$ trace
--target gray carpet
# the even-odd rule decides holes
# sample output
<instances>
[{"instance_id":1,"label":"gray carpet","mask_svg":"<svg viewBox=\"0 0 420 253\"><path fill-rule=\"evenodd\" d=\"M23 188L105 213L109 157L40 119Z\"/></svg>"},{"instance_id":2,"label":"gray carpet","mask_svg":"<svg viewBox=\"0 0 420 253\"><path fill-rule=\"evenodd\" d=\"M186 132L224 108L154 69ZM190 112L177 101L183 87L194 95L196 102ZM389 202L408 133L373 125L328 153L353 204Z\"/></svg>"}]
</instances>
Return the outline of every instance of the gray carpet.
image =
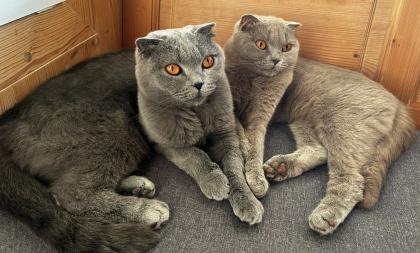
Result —
<instances>
[{"instance_id":1,"label":"gray carpet","mask_svg":"<svg viewBox=\"0 0 420 253\"><path fill-rule=\"evenodd\" d=\"M252 227L242 223L235 217L227 201L221 202L207 200L200 192L195 183L184 173L159 156L153 160L148 176L158 187L158 198L167 202L171 208L171 219L162 232L163 241L151 252L230 252L379 252L420 252L420 132L416 142L394 165L388 177L379 202L372 210L355 209L333 235L322 237L308 229L307 217L324 194L328 177L326 167L321 167L306 173L298 178L272 185L269 193L262 201L265 207L265 215L262 223ZM8 214L0 211L0 252L51 252L44 243L33 234L30 230ZM293 151L294 145L290 131L283 125L275 125L270 128L266 144L266 157L279 153L287 153Z\"/></svg>"}]
</instances>

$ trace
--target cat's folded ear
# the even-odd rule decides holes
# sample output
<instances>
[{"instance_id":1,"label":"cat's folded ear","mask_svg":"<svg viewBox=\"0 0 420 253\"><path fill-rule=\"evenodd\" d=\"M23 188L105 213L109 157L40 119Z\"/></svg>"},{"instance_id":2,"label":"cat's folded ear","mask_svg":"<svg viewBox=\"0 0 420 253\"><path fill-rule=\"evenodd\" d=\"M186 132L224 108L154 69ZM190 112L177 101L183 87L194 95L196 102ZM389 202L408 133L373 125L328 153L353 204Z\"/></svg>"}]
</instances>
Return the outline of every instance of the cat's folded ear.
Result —
<instances>
[{"instance_id":1,"label":"cat's folded ear","mask_svg":"<svg viewBox=\"0 0 420 253\"><path fill-rule=\"evenodd\" d=\"M241 31L247 31L251 28L256 24L259 22L261 22L258 18L251 14L246 14L242 16L239 25L239 27Z\"/></svg>"},{"instance_id":2,"label":"cat's folded ear","mask_svg":"<svg viewBox=\"0 0 420 253\"><path fill-rule=\"evenodd\" d=\"M213 37L215 36L213 29L215 27L215 23L211 22L213 23L209 23L198 25L195 26L195 31L197 34L201 34L206 36Z\"/></svg>"},{"instance_id":3,"label":"cat's folded ear","mask_svg":"<svg viewBox=\"0 0 420 253\"><path fill-rule=\"evenodd\" d=\"M148 51L158 46L163 40L161 39L149 38L145 37L141 37L136 39L135 43L137 47L140 51L141 53L147 51Z\"/></svg>"},{"instance_id":4,"label":"cat's folded ear","mask_svg":"<svg viewBox=\"0 0 420 253\"><path fill-rule=\"evenodd\" d=\"M291 21L287 21L287 27L292 31L297 31L300 26L301 28L302 24L297 22Z\"/></svg>"}]
</instances>

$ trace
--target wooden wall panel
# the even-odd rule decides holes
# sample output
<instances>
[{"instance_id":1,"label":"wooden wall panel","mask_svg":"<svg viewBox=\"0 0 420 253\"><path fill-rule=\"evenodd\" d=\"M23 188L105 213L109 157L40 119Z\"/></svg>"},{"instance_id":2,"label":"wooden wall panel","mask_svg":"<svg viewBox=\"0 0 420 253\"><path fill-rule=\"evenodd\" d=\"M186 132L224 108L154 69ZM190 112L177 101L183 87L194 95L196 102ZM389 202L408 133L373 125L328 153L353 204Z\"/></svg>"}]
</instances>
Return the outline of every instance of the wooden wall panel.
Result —
<instances>
[{"instance_id":1,"label":"wooden wall panel","mask_svg":"<svg viewBox=\"0 0 420 253\"><path fill-rule=\"evenodd\" d=\"M361 72L373 80L377 80L386 47L389 40L390 32L390 28L392 25L392 20L394 12L398 9L398 0L376 0L374 3L374 7L372 10L371 20L369 25L369 29L366 40L366 47L362 59Z\"/></svg>"},{"instance_id":2,"label":"wooden wall panel","mask_svg":"<svg viewBox=\"0 0 420 253\"><path fill-rule=\"evenodd\" d=\"M390 32L389 42L385 52L384 57L379 76L379 81L402 101L407 104L413 115L417 125L420 129L420 95L420 20L419 16L420 10L420 1L416 0L399 1L398 7L394 13L393 21L393 25Z\"/></svg>"},{"instance_id":3,"label":"wooden wall panel","mask_svg":"<svg viewBox=\"0 0 420 253\"><path fill-rule=\"evenodd\" d=\"M298 34L301 44L301 55L333 64L356 70L360 70L366 44L366 40L376 0L354 0L324 1L302 0L298 1L282 0L234 0L230 1L218 0L211 1L201 0L162 0L160 7L160 28L180 27L189 24L194 24L213 21L217 22L216 41L223 44L233 31L233 26L242 14L249 13L278 16L289 20L300 21L303 25Z\"/></svg>"},{"instance_id":4,"label":"wooden wall panel","mask_svg":"<svg viewBox=\"0 0 420 253\"><path fill-rule=\"evenodd\" d=\"M158 23L157 25L159 14L160 0L123 0L123 34L122 43L124 48L134 48L134 43L136 38L147 35L152 30L158 29Z\"/></svg>"},{"instance_id":5,"label":"wooden wall panel","mask_svg":"<svg viewBox=\"0 0 420 253\"><path fill-rule=\"evenodd\" d=\"M0 114L8 109L27 95L42 82L60 73L83 60L108 52L115 51L121 49L122 23L122 5L121 0L67 0L67 1L45 12L38 14L34 14L0 27Z\"/></svg>"},{"instance_id":6,"label":"wooden wall panel","mask_svg":"<svg viewBox=\"0 0 420 253\"><path fill-rule=\"evenodd\" d=\"M56 57L89 38L95 36L95 32L86 24L81 19L69 5L61 4L53 10L28 17L21 20L15 23L10 23L2 27L0 31L0 59L2 59L0 66L0 89L3 89L25 76L29 73L43 66L48 60Z\"/></svg>"},{"instance_id":7,"label":"wooden wall panel","mask_svg":"<svg viewBox=\"0 0 420 253\"><path fill-rule=\"evenodd\" d=\"M65 0L74 8L76 1L81 5L85 5L90 4L89 12L85 11L78 12L82 17L86 17L85 20L98 35L98 41L96 46L95 55L100 55L109 52L117 51L121 49L122 25L122 0Z\"/></svg>"}]
</instances>

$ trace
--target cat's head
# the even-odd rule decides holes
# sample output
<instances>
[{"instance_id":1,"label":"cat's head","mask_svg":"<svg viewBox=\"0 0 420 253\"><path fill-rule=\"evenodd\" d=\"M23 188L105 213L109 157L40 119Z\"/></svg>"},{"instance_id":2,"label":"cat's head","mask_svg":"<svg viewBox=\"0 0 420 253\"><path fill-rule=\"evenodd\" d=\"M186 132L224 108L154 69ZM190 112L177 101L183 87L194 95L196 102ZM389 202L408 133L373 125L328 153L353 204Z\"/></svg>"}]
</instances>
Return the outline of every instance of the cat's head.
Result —
<instances>
[{"instance_id":1,"label":"cat's head","mask_svg":"<svg viewBox=\"0 0 420 253\"><path fill-rule=\"evenodd\" d=\"M150 33L145 37L136 39L136 75L140 91L152 99L162 99L162 102L168 101L177 102L187 106L196 106L202 104L206 99L210 95L214 92L220 79L224 77L224 55L220 46L214 42L212 38L214 35L213 31L214 23L198 25L191 25L181 28L156 31Z\"/></svg>"},{"instance_id":2,"label":"cat's head","mask_svg":"<svg viewBox=\"0 0 420 253\"><path fill-rule=\"evenodd\" d=\"M275 76L283 70L295 65L298 59L299 47L299 43L295 35L296 30L302 25L298 22L286 21L280 18L269 16L260 16L249 14L243 15L235 25L234 33L225 45L226 62L232 64L236 67L258 75L271 76Z\"/></svg>"}]
</instances>

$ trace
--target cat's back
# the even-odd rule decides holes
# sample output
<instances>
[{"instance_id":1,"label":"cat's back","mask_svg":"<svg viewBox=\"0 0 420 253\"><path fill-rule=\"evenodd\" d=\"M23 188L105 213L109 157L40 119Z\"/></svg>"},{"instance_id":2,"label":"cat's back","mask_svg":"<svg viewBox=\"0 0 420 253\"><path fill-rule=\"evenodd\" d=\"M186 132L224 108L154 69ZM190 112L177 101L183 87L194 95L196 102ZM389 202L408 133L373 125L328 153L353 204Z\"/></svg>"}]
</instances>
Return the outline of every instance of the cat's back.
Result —
<instances>
[{"instance_id":1,"label":"cat's back","mask_svg":"<svg viewBox=\"0 0 420 253\"><path fill-rule=\"evenodd\" d=\"M111 54L82 63L62 74L45 82L33 93L0 117L0 140L10 142L16 142L16 138L26 138L30 135L38 135L44 130L54 125L64 129L84 122L97 120L94 115L98 113L106 114L116 110L124 110L131 114L132 109L136 109L136 83L134 73L134 56L132 51L124 51L117 53Z\"/></svg>"},{"instance_id":2,"label":"cat's back","mask_svg":"<svg viewBox=\"0 0 420 253\"><path fill-rule=\"evenodd\" d=\"M67 108L74 108L79 107L81 109L88 104L92 106L101 104L107 96L120 93L125 90L132 90L135 92L136 86L134 74L134 65L133 52L129 51L122 52L108 55L91 60L77 65L70 70L45 82L34 92L13 108L0 117L0 126L7 121L18 119L24 120L29 117L32 113L51 112ZM49 117L46 113L45 115L36 115L39 117Z\"/></svg>"},{"instance_id":3,"label":"cat's back","mask_svg":"<svg viewBox=\"0 0 420 253\"><path fill-rule=\"evenodd\" d=\"M316 97L331 105L342 105L348 107L362 105L366 107L370 105L382 106L389 103L398 104L398 100L380 84L370 79L358 72L322 63L312 60L300 57L295 69L294 80L291 89L296 98L300 97L303 99L310 97Z\"/></svg>"},{"instance_id":4,"label":"cat's back","mask_svg":"<svg viewBox=\"0 0 420 253\"><path fill-rule=\"evenodd\" d=\"M296 67L293 81L286 93L283 103L285 110L289 114L292 119L304 118L316 125L323 122L331 122L341 126L345 122L351 122L363 125L372 124L377 125L376 122L381 121L381 125L391 125L398 112L405 112L401 102L378 83L371 80L360 73L311 60L303 58L300 58Z\"/></svg>"}]
</instances>

